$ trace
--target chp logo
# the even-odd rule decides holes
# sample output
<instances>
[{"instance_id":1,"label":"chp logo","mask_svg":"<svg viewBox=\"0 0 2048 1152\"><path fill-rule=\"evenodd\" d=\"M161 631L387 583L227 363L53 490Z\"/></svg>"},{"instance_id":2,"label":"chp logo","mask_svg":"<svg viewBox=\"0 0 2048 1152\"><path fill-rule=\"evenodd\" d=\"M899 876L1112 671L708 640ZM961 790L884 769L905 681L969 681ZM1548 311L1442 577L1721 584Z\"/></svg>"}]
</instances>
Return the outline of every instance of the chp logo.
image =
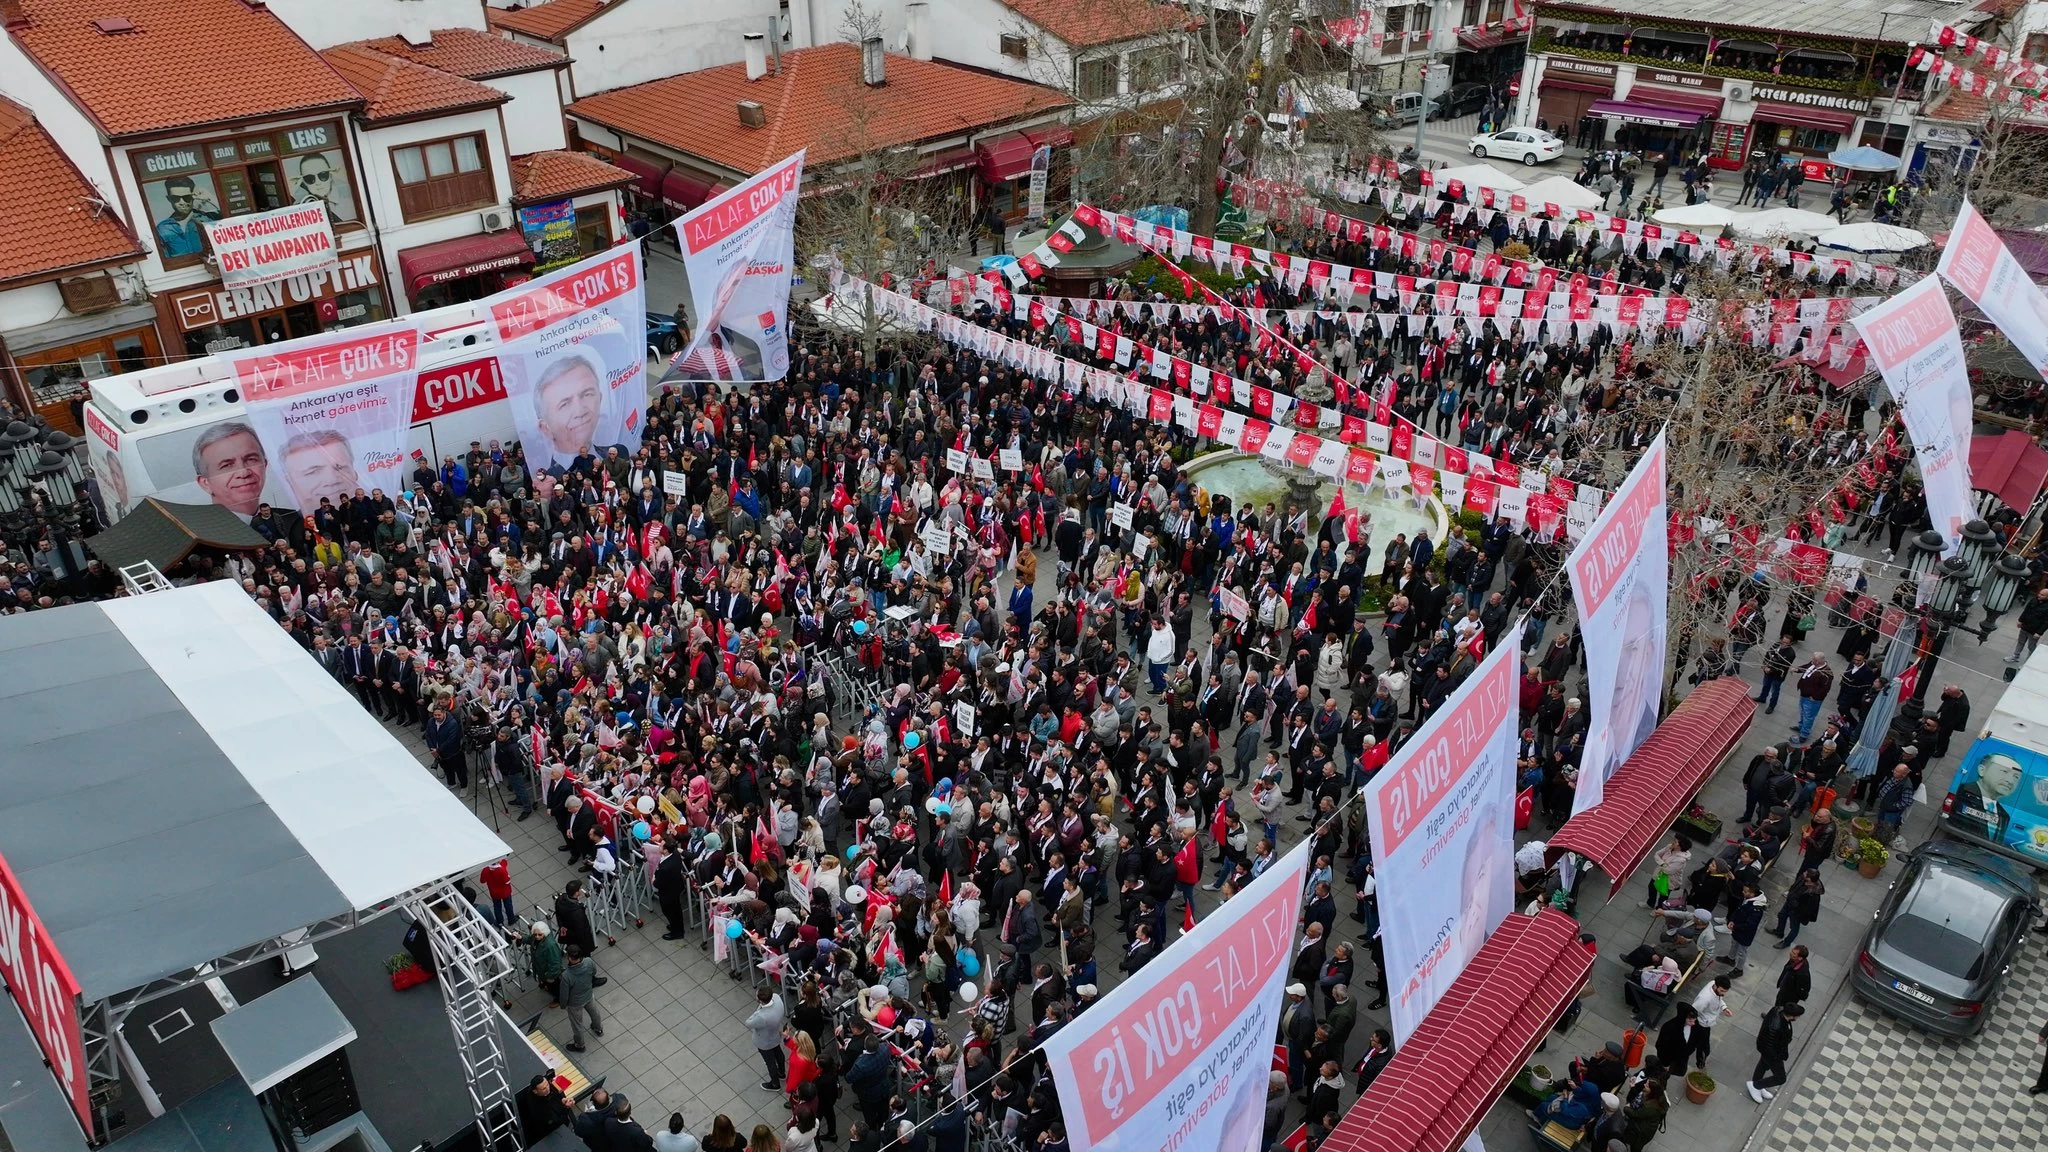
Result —
<instances>
[{"instance_id":1,"label":"chp logo","mask_svg":"<svg viewBox=\"0 0 2048 1152\"><path fill-rule=\"evenodd\" d=\"M471 361L423 371L419 374L411 420L416 423L506 399L505 388L497 357L491 356Z\"/></svg>"}]
</instances>

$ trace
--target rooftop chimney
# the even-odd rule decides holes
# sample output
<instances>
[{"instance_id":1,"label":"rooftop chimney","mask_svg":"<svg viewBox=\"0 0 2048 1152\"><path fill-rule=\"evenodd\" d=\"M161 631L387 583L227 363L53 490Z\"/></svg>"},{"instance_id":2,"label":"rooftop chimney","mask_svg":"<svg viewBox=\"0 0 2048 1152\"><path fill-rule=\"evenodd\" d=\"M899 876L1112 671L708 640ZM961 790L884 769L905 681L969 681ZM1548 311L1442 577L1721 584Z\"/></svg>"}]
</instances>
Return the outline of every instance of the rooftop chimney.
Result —
<instances>
[{"instance_id":1,"label":"rooftop chimney","mask_svg":"<svg viewBox=\"0 0 2048 1152\"><path fill-rule=\"evenodd\" d=\"M914 60L929 61L934 57L930 40L930 23L929 4L924 0L911 0L906 5L908 40L908 53Z\"/></svg>"},{"instance_id":2,"label":"rooftop chimney","mask_svg":"<svg viewBox=\"0 0 2048 1152\"><path fill-rule=\"evenodd\" d=\"M761 103L749 100L742 100L737 103L739 121L742 126L748 128L765 128L766 121L765 108Z\"/></svg>"},{"instance_id":3,"label":"rooftop chimney","mask_svg":"<svg viewBox=\"0 0 2048 1152\"><path fill-rule=\"evenodd\" d=\"M767 74L767 48L764 35L757 33L743 35L744 55L747 79L751 81L759 80Z\"/></svg>"},{"instance_id":4,"label":"rooftop chimney","mask_svg":"<svg viewBox=\"0 0 2048 1152\"><path fill-rule=\"evenodd\" d=\"M869 36L862 40L861 73L862 82L871 87L883 86L886 82L885 65L885 56L882 37L878 36Z\"/></svg>"}]
</instances>

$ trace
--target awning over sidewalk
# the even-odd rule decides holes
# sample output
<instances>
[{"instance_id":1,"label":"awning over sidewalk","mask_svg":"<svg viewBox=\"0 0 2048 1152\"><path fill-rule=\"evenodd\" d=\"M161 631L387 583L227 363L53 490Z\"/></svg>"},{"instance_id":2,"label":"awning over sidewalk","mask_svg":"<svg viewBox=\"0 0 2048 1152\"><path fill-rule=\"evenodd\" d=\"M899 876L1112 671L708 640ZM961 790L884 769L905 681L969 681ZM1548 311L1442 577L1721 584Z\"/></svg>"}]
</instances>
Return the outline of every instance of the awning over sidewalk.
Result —
<instances>
[{"instance_id":1,"label":"awning over sidewalk","mask_svg":"<svg viewBox=\"0 0 2048 1152\"><path fill-rule=\"evenodd\" d=\"M2023 512L2031 506L2048 476L2048 453L2024 432L2014 430L1995 436L1979 435L1972 439L1970 455L1970 475L1975 489L1992 493L2009 508Z\"/></svg>"},{"instance_id":2,"label":"awning over sidewalk","mask_svg":"<svg viewBox=\"0 0 2048 1152\"><path fill-rule=\"evenodd\" d=\"M627 153L619 153L610 161L617 166L634 174L636 179L634 188L647 197L657 197L664 177L671 167L668 161L653 161Z\"/></svg>"},{"instance_id":3,"label":"awning over sidewalk","mask_svg":"<svg viewBox=\"0 0 2048 1152\"><path fill-rule=\"evenodd\" d=\"M1511 31L1504 27L1483 25L1459 30L1456 37L1462 49L1475 52L1490 50L1512 41L1519 41L1524 37L1520 30Z\"/></svg>"},{"instance_id":4,"label":"awning over sidewalk","mask_svg":"<svg viewBox=\"0 0 2048 1152\"><path fill-rule=\"evenodd\" d=\"M1072 145L1073 131L1063 125L1049 125L1037 129L1009 133L981 141L975 145L982 177L993 183L1019 179L1029 174L1033 155L1040 146L1058 148Z\"/></svg>"},{"instance_id":5,"label":"awning over sidewalk","mask_svg":"<svg viewBox=\"0 0 2048 1152\"><path fill-rule=\"evenodd\" d=\"M1682 89L1638 84L1630 89L1629 102L1659 108L1690 112L1704 119L1718 118L1722 110L1723 98L1719 92Z\"/></svg>"},{"instance_id":6,"label":"awning over sidewalk","mask_svg":"<svg viewBox=\"0 0 2048 1152\"><path fill-rule=\"evenodd\" d=\"M492 271L534 263L534 254L520 231L507 230L461 237L403 250L398 253L400 269L408 291L416 291L427 286Z\"/></svg>"},{"instance_id":7,"label":"awning over sidewalk","mask_svg":"<svg viewBox=\"0 0 2048 1152\"><path fill-rule=\"evenodd\" d=\"M183 561L195 548L204 547L225 551L251 551L263 548L267 541L232 512L216 504L195 505L171 503L148 496L106 531L85 541L86 546L111 570L146 561L167 572Z\"/></svg>"},{"instance_id":8,"label":"awning over sidewalk","mask_svg":"<svg viewBox=\"0 0 2048 1152\"><path fill-rule=\"evenodd\" d=\"M1809 127L1846 134L1852 129L1857 118L1854 113L1833 111L1801 105L1759 101L1753 117L1753 121Z\"/></svg>"},{"instance_id":9,"label":"awning over sidewalk","mask_svg":"<svg viewBox=\"0 0 2048 1152\"><path fill-rule=\"evenodd\" d=\"M1701 118L1698 112L1630 101L1599 100L1592 103L1588 110L1589 115L1614 120L1657 127L1688 129L1696 126Z\"/></svg>"},{"instance_id":10,"label":"awning over sidewalk","mask_svg":"<svg viewBox=\"0 0 2048 1152\"><path fill-rule=\"evenodd\" d=\"M1322 1145L1323 1152L1450 1152L1465 1140L1584 983L1595 958L1579 941L1580 924L1567 914L1547 907L1532 918L1513 913L1498 927L1420 1025Z\"/></svg>"},{"instance_id":11,"label":"awning over sidewalk","mask_svg":"<svg viewBox=\"0 0 2048 1152\"><path fill-rule=\"evenodd\" d=\"M1720 764L1740 744L1756 714L1746 681L1726 676L1701 685L1660 723L1654 732L1607 781L1601 803L1568 819L1548 843L1547 858L1553 862L1567 849L1586 857L1609 877L1611 893L1618 891Z\"/></svg>"}]
</instances>

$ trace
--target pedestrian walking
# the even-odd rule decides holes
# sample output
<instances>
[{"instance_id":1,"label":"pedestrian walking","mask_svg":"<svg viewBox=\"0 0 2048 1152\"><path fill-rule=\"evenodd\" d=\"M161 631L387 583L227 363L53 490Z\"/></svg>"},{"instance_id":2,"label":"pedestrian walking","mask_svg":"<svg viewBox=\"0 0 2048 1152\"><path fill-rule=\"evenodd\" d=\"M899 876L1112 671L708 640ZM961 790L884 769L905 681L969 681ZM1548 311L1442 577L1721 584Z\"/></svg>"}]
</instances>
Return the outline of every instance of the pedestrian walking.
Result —
<instances>
[{"instance_id":1,"label":"pedestrian walking","mask_svg":"<svg viewBox=\"0 0 2048 1152\"><path fill-rule=\"evenodd\" d=\"M1696 1068L1703 1070L1710 1054L1712 1030L1730 1010L1724 997L1733 985L1728 975L1714 977L1709 987L1703 989L1693 1002L1692 1006L1698 1018L1694 1034L1693 1054Z\"/></svg>"},{"instance_id":2,"label":"pedestrian walking","mask_svg":"<svg viewBox=\"0 0 2048 1152\"><path fill-rule=\"evenodd\" d=\"M1778 643L1766 652L1762 660L1762 683L1754 701L1765 704L1765 715L1773 714L1779 702L1782 686L1790 670L1796 655L1796 647L1789 637L1781 636Z\"/></svg>"},{"instance_id":3,"label":"pedestrian walking","mask_svg":"<svg viewBox=\"0 0 2048 1152\"><path fill-rule=\"evenodd\" d=\"M596 1001L595 964L581 948L572 944L565 951L565 964L560 979L560 1002L568 1014L573 1040L567 1047L567 1051L579 1053L586 1051L586 1037L584 1022L587 1016L590 1034L600 1038L604 1035L603 1023Z\"/></svg>"},{"instance_id":4,"label":"pedestrian walking","mask_svg":"<svg viewBox=\"0 0 2048 1152\"><path fill-rule=\"evenodd\" d=\"M1774 1097L1772 1089L1787 1082L1785 1063L1789 1056L1792 1036L1792 1023L1803 1015L1803 1006L1797 1003L1773 1007L1765 1013L1756 1041L1759 1058L1751 1077L1745 1086L1753 1101L1762 1103Z\"/></svg>"},{"instance_id":5,"label":"pedestrian walking","mask_svg":"<svg viewBox=\"0 0 2048 1152\"><path fill-rule=\"evenodd\" d=\"M1809 867L1803 869L1796 878L1780 910L1775 927L1766 930L1781 939L1773 948L1784 949L1792 947L1802 927L1818 919L1825 886L1817 869Z\"/></svg>"},{"instance_id":6,"label":"pedestrian walking","mask_svg":"<svg viewBox=\"0 0 2048 1152\"><path fill-rule=\"evenodd\" d=\"M1815 651L1807 663L1799 669L1796 685L1799 695L1799 721L1796 727L1796 743L1803 745L1807 742L1814 721L1818 716L1834 684L1834 677L1824 653Z\"/></svg>"},{"instance_id":7,"label":"pedestrian walking","mask_svg":"<svg viewBox=\"0 0 2048 1152\"><path fill-rule=\"evenodd\" d=\"M2037 1095L2048 1091L2048 1051L2044 1051L2043 1064L2035 1082L2029 1089L2029 1093ZM2037 1035L2044 1045L2048 1045L2048 1022L2044 1022Z\"/></svg>"},{"instance_id":8,"label":"pedestrian walking","mask_svg":"<svg viewBox=\"0 0 2048 1152\"><path fill-rule=\"evenodd\" d=\"M745 1021L767 1071L767 1079L760 1085L763 1089L779 1092L783 1090L787 1074L787 1068L784 1044L784 1031L787 1015L784 1003L779 994L765 987L757 991L757 1008Z\"/></svg>"},{"instance_id":9,"label":"pedestrian walking","mask_svg":"<svg viewBox=\"0 0 2048 1152\"><path fill-rule=\"evenodd\" d=\"M2019 634L2012 655L2005 661L2010 664L2020 664L2032 655L2044 632L2048 632L2048 587L2038 588L2033 599L2027 602L2020 614L2017 623Z\"/></svg>"},{"instance_id":10,"label":"pedestrian walking","mask_svg":"<svg viewBox=\"0 0 2048 1152\"><path fill-rule=\"evenodd\" d=\"M479 881L483 884L490 901L486 916L493 925L500 928L508 927L517 919L513 887L509 877L509 859L502 859L480 870Z\"/></svg>"},{"instance_id":11,"label":"pedestrian walking","mask_svg":"<svg viewBox=\"0 0 2048 1152\"><path fill-rule=\"evenodd\" d=\"M1793 945L1786 964L1779 973L1775 1003L1780 1006L1804 1002L1811 993L1811 974L1808 948L1803 945Z\"/></svg>"}]
</instances>

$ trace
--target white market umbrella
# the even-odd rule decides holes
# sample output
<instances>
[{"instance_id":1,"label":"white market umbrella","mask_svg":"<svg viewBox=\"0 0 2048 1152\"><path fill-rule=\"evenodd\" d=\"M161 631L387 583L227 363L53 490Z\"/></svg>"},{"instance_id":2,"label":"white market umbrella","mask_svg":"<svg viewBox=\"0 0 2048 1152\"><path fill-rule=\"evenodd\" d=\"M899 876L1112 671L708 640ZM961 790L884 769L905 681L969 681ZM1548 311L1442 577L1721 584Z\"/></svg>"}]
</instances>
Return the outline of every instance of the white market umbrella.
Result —
<instances>
[{"instance_id":1,"label":"white market umbrella","mask_svg":"<svg viewBox=\"0 0 2048 1152\"><path fill-rule=\"evenodd\" d=\"M1651 220L1659 224L1696 229L1711 229L1725 226L1738 217L1732 210L1707 202L1697 204L1676 206L1662 209L1652 214Z\"/></svg>"},{"instance_id":2,"label":"white market umbrella","mask_svg":"<svg viewBox=\"0 0 2048 1152\"><path fill-rule=\"evenodd\" d=\"M1737 214L1731 224L1737 235L1747 238L1759 238L1775 236L1811 236L1837 227L1840 223L1833 216L1803 209L1781 207L1754 212Z\"/></svg>"},{"instance_id":3,"label":"white market umbrella","mask_svg":"<svg viewBox=\"0 0 2048 1152\"><path fill-rule=\"evenodd\" d=\"M1519 192L1533 209L1538 211L1543 203L1554 203L1565 209L1597 209L1602 201L1599 194L1565 177L1554 175L1523 187Z\"/></svg>"},{"instance_id":4,"label":"white market umbrella","mask_svg":"<svg viewBox=\"0 0 2048 1152\"><path fill-rule=\"evenodd\" d=\"M1930 238L1917 230L1875 221L1866 221L1836 227L1815 236L1817 244L1857 252L1901 252L1923 247L1931 243Z\"/></svg>"},{"instance_id":5,"label":"white market umbrella","mask_svg":"<svg viewBox=\"0 0 2048 1152\"><path fill-rule=\"evenodd\" d=\"M1435 186L1439 189L1447 187L1450 181L1455 180L1469 187L1488 188L1500 191L1518 191L1526 187L1522 181L1487 164L1471 164L1435 170L1432 175Z\"/></svg>"}]
</instances>

